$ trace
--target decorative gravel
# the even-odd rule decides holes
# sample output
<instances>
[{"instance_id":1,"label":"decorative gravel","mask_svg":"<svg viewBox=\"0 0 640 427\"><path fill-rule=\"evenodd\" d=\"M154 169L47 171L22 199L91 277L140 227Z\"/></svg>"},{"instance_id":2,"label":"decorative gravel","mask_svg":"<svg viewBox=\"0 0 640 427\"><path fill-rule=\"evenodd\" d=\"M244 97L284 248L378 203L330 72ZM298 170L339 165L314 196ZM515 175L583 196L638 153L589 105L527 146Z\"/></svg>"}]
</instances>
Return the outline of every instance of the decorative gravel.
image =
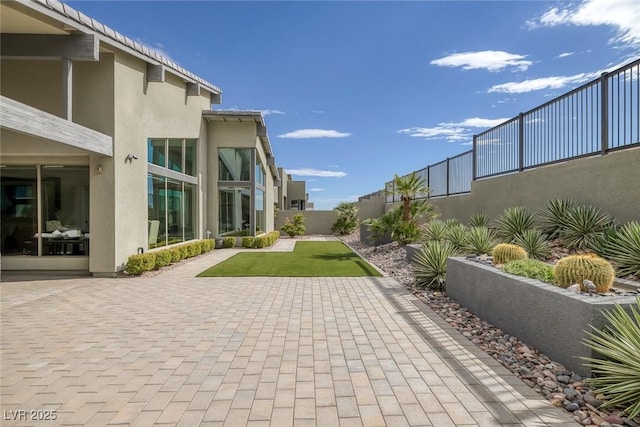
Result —
<instances>
[{"instance_id":1,"label":"decorative gravel","mask_svg":"<svg viewBox=\"0 0 640 427\"><path fill-rule=\"evenodd\" d=\"M640 416L632 420L620 416L620 411L600 409L602 396L596 395L592 389L583 382L583 378L541 353L535 348L506 333L479 318L453 300L447 297L446 293L416 287L413 274L413 266L407 261L404 248L395 243L381 245L376 248L360 242L359 231L341 238L368 261L376 266L405 286L420 299L427 304L439 315L476 345L522 379L522 381L542 395L554 405L566 409L575 421L584 426L599 426L603 427L618 426L637 427L640 423Z\"/></svg>"}]
</instances>

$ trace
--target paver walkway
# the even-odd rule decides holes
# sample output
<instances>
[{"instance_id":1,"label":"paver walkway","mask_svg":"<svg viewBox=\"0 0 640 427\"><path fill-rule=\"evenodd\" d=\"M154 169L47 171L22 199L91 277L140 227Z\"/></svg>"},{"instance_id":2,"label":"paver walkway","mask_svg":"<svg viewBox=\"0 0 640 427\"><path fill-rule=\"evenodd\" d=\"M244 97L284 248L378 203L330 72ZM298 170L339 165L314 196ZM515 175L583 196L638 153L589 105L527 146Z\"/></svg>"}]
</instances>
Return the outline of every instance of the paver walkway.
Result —
<instances>
[{"instance_id":1,"label":"paver walkway","mask_svg":"<svg viewBox=\"0 0 640 427\"><path fill-rule=\"evenodd\" d=\"M79 279L5 283L1 284L1 402L3 426L105 425L256 426L404 426L575 425L563 411L554 407L467 340L391 278L194 278L196 274L236 251L217 250L152 278L128 279ZM32 422L32 410L55 410L56 420Z\"/></svg>"}]
</instances>

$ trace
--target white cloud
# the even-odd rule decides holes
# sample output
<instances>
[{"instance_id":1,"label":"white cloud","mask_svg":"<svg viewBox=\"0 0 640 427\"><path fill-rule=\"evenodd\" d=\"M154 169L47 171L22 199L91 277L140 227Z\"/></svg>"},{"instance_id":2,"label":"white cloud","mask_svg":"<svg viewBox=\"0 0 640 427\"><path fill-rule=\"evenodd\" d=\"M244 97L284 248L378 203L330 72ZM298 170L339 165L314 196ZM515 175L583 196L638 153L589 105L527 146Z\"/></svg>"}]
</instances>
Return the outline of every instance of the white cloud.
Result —
<instances>
[{"instance_id":1,"label":"white cloud","mask_svg":"<svg viewBox=\"0 0 640 427\"><path fill-rule=\"evenodd\" d=\"M319 170L311 168L303 168L299 169L286 169L286 173L291 175L304 176L327 177L334 177L341 178L347 175L345 172L337 171L327 171Z\"/></svg>"},{"instance_id":2,"label":"white cloud","mask_svg":"<svg viewBox=\"0 0 640 427\"><path fill-rule=\"evenodd\" d=\"M612 41L626 45L640 47L640 3L636 0L587 0L576 5L572 5L565 8L553 7L548 10L540 17L527 22L530 28L561 25L596 26L604 25L614 27L617 33Z\"/></svg>"},{"instance_id":3,"label":"white cloud","mask_svg":"<svg viewBox=\"0 0 640 427\"><path fill-rule=\"evenodd\" d=\"M347 133L341 132L335 130L315 129L300 129L280 135L278 136L281 138L303 139L318 138L342 138L347 137L351 135L351 133Z\"/></svg>"},{"instance_id":4,"label":"white cloud","mask_svg":"<svg viewBox=\"0 0 640 427\"><path fill-rule=\"evenodd\" d=\"M312 110L311 112L315 114L323 114L326 112L323 110Z\"/></svg>"},{"instance_id":5,"label":"white cloud","mask_svg":"<svg viewBox=\"0 0 640 427\"><path fill-rule=\"evenodd\" d=\"M273 109L267 109L263 110L260 110L262 114L266 116L267 115L274 114L281 115L286 114L282 111Z\"/></svg>"},{"instance_id":6,"label":"white cloud","mask_svg":"<svg viewBox=\"0 0 640 427\"><path fill-rule=\"evenodd\" d=\"M565 52L560 54L555 58L563 58L571 56L575 54L575 52Z\"/></svg>"},{"instance_id":7,"label":"white cloud","mask_svg":"<svg viewBox=\"0 0 640 427\"><path fill-rule=\"evenodd\" d=\"M452 54L429 62L433 65L449 67L461 67L465 70L480 69L485 69L494 72L507 68L513 68L520 71L525 71L533 63L525 59L527 55L514 54L502 51L487 50L483 51L458 53Z\"/></svg>"},{"instance_id":8,"label":"white cloud","mask_svg":"<svg viewBox=\"0 0 640 427\"><path fill-rule=\"evenodd\" d=\"M312 192L318 192L325 191L325 189L323 188L312 188L307 191Z\"/></svg>"},{"instance_id":9,"label":"white cloud","mask_svg":"<svg viewBox=\"0 0 640 427\"><path fill-rule=\"evenodd\" d=\"M478 128L492 128L510 119L506 118L492 119L479 118L475 117L466 119L460 122L440 123L433 127L416 127L399 130L398 133L407 134L414 137L424 138L428 140L437 139L443 139L449 142L460 142L466 145Z\"/></svg>"},{"instance_id":10,"label":"white cloud","mask_svg":"<svg viewBox=\"0 0 640 427\"><path fill-rule=\"evenodd\" d=\"M570 76L555 76L532 79L519 82L509 82L492 86L488 91L489 93L493 92L514 94L546 89L559 89L572 84L580 84L592 79L600 75L600 72L594 72L592 73L582 73Z\"/></svg>"}]
</instances>

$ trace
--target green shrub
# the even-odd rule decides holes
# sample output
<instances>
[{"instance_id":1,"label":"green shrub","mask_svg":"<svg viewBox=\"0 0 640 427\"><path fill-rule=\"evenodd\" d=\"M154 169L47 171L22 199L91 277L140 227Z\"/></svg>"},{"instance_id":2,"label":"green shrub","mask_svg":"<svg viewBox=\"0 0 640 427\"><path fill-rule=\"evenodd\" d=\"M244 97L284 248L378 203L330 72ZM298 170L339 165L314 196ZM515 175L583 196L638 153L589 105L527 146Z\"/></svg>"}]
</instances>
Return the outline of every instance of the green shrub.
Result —
<instances>
[{"instance_id":1,"label":"green shrub","mask_svg":"<svg viewBox=\"0 0 640 427\"><path fill-rule=\"evenodd\" d=\"M182 259L187 259L191 257L191 251L188 246L189 245L182 245L177 248L181 251Z\"/></svg>"},{"instance_id":2,"label":"green shrub","mask_svg":"<svg viewBox=\"0 0 640 427\"><path fill-rule=\"evenodd\" d=\"M172 249L167 249L171 251L172 259L172 263L178 262L182 260L183 259L182 252L179 248L170 248Z\"/></svg>"},{"instance_id":3,"label":"green shrub","mask_svg":"<svg viewBox=\"0 0 640 427\"><path fill-rule=\"evenodd\" d=\"M269 245L269 240L268 236L259 236L255 238L254 243L254 247L257 248L264 248L264 247Z\"/></svg>"},{"instance_id":4,"label":"green shrub","mask_svg":"<svg viewBox=\"0 0 640 427\"><path fill-rule=\"evenodd\" d=\"M503 267L504 271L508 273L538 280L549 283L553 283L554 279L554 269L553 265L547 264L541 261L532 259L520 259L507 262Z\"/></svg>"},{"instance_id":5,"label":"green shrub","mask_svg":"<svg viewBox=\"0 0 640 427\"><path fill-rule=\"evenodd\" d=\"M301 236L305 234L307 228L304 226L305 218L302 214L297 214L293 216L293 222L287 217L285 224L281 228L281 230L288 234L291 237Z\"/></svg>"},{"instance_id":6,"label":"green shrub","mask_svg":"<svg viewBox=\"0 0 640 427\"><path fill-rule=\"evenodd\" d=\"M212 239L205 239L201 241L202 249L202 253L206 253L209 252L214 249L215 245L215 241Z\"/></svg>"},{"instance_id":7,"label":"green shrub","mask_svg":"<svg viewBox=\"0 0 640 427\"><path fill-rule=\"evenodd\" d=\"M468 231L465 250L476 255L489 254L495 245L495 234L487 227L470 227Z\"/></svg>"},{"instance_id":8,"label":"green shrub","mask_svg":"<svg viewBox=\"0 0 640 427\"><path fill-rule=\"evenodd\" d=\"M449 241L432 241L423 244L420 250L416 255L414 259L416 266L414 270L417 285L437 290L445 288L447 258L456 255L456 249Z\"/></svg>"},{"instance_id":9,"label":"green shrub","mask_svg":"<svg viewBox=\"0 0 640 427\"><path fill-rule=\"evenodd\" d=\"M154 252L155 254L155 268L159 268L167 266L171 264L172 262L172 254L171 250L167 249L156 252Z\"/></svg>"},{"instance_id":10,"label":"green shrub","mask_svg":"<svg viewBox=\"0 0 640 427\"><path fill-rule=\"evenodd\" d=\"M528 255L526 251L521 247L517 245L513 244L506 243L502 243L495 246L492 252L493 260L495 264L504 264L508 262L513 260L526 259Z\"/></svg>"},{"instance_id":11,"label":"green shrub","mask_svg":"<svg viewBox=\"0 0 640 427\"><path fill-rule=\"evenodd\" d=\"M530 257L536 259L544 259L551 255L551 249L545 235L536 229L530 229L517 236L513 243L524 248Z\"/></svg>"},{"instance_id":12,"label":"green shrub","mask_svg":"<svg viewBox=\"0 0 640 427\"><path fill-rule=\"evenodd\" d=\"M156 254L152 252L146 253L133 255L129 257L126 266L126 272L133 275L139 275L146 271L154 270L155 266Z\"/></svg>"},{"instance_id":13,"label":"green shrub","mask_svg":"<svg viewBox=\"0 0 640 427\"><path fill-rule=\"evenodd\" d=\"M589 333L589 338L584 344L604 357L602 358L582 358L588 363L584 364L592 369L593 378L586 378L587 384L593 386L596 393L600 393L606 396L603 407L621 407L630 420L640 414L640 297L637 297L635 306L631 306L629 315L619 304L612 311L604 311L604 316L611 326L603 330L596 329L592 326L593 332Z\"/></svg>"},{"instance_id":14,"label":"green shrub","mask_svg":"<svg viewBox=\"0 0 640 427\"><path fill-rule=\"evenodd\" d=\"M242 247L247 248L253 248L255 238L251 236L244 236L246 237L242 237Z\"/></svg>"},{"instance_id":15,"label":"green shrub","mask_svg":"<svg viewBox=\"0 0 640 427\"><path fill-rule=\"evenodd\" d=\"M236 238L232 236L228 236L223 238L223 247L226 248L232 248L235 246L236 242Z\"/></svg>"},{"instance_id":16,"label":"green shrub","mask_svg":"<svg viewBox=\"0 0 640 427\"><path fill-rule=\"evenodd\" d=\"M200 255L202 247L199 241L197 242L193 242L186 245L188 249L189 255L189 257L194 257Z\"/></svg>"},{"instance_id":17,"label":"green shrub","mask_svg":"<svg viewBox=\"0 0 640 427\"><path fill-rule=\"evenodd\" d=\"M420 238L421 233L420 229L418 225L413 219L409 221L401 221L400 223L396 224L391 234L392 239L402 246L415 242Z\"/></svg>"},{"instance_id":18,"label":"green shrub","mask_svg":"<svg viewBox=\"0 0 640 427\"><path fill-rule=\"evenodd\" d=\"M579 205L569 210L566 219L566 223L559 233L562 242L567 248L584 249L588 248L596 242L599 237L602 237L606 230L611 227L613 220L608 214L603 213L596 207Z\"/></svg>"},{"instance_id":19,"label":"green shrub","mask_svg":"<svg viewBox=\"0 0 640 427\"><path fill-rule=\"evenodd\" d=\"M555 283L564 288L576 284L580 284L583 291L587 290L583 284L583 280L591 280L596 287L596 292L601 293L607 292L612 285L615 278L615 273L611 264L607 261L593 254L586 255L574 255L565 257L561 259L556 263L554 273Z\"/></svg>"},{"instance_id":20,"label":"green shrub","mask_svg":"<svg viewBox=\"0 0 640 427\"><path fill-rule=\"evenodd\" d=\"M354 231L358 225L358 220L357 215L358 209L355 203L349 202L341 202L334 208L337 218L332 227L332 232L341 235L347 235Z\"/></svg>"},{"instance_id":21,"label":"green shrub","mask_svg":"<svg viewBox=\"0 0 640 427\"><path fill-rule=\"evenodd\" d=\"M481 212L476 212L474 213L473 213L468 222L468 226L471 227L487 227L489 226L489 222L488 218L485 213Z\"/></svg>"},{"instance_id":22,"label":"green shrub","mask_svg":"<svg viewBox=\"0 0 640 427\"><path fill-rule=\"evenodd\" d=\"M517 207L508 207L496 220L498 232L498 237L503 241L509 243L513 242L517 237L521 235L526 231L535 227L535 218L533 213L527 208L517 206Z\"/></svg>"}]
</instances>

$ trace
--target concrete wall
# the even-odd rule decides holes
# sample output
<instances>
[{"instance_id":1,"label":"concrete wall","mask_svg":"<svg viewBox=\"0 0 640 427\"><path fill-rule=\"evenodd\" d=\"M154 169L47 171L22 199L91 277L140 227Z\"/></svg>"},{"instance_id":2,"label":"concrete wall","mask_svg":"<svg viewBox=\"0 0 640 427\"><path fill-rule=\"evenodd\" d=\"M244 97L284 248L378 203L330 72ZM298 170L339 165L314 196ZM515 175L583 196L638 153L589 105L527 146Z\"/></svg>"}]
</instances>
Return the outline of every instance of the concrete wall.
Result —
<instances>
[{"instance_id":1,"label":"concrete wall","mask_svg":"<svg viewBox=\"0 0 640 427\"><path fill-rule=\"evenodd\" d=\"M482 211L491 218L497 217L506 208L512 206L525 206L535 209L543 208L547 201L558 198L570 198L599 208L615 217L620 223L640 219L640 148L632 148L610 153L606 155L573 160L563 163L546 166L518 173L475 181L470 194L429 199L438 209L443 219L456 218L464 222L475 212Z\"/></svg>"},{"instance_id":2,"label":"concrete wall","mask_svg":"<svg viewBox=\"0 0 640 427\"><path fill-rule=\"evenodd\" d=\"M358 208L358 217L361 221L367 219L374 219L384 215L385 211L385 197L381 196L373 196L367 199L363 199L355 203Z\"/></svg>"},{"instance_id":3,"label":"concrete wall","mask_svg":"<svg viewBox=\"0 0 640 427\"><path fill-rule=\"evenodd\" d=\"M334 211L310 211L288 210L282 210L277 213L277 217L275 221L275 230L280 230L280 228L286 221L286 217L293 221L293 216L301 212L306 219L305 225L306 227L306 235L318 234L323 235L332 235L331 228L337 218Z\"/></svg>"},{"instance_id":4,"label":"concrete wall","mask_svg":"<svg viewBox=\"0 0 640 427\"><path fill-rule=\"evenodd\" d=\"M553 360L559 362L580 375L589 376L591 371L583 365L579 357L592 357L596 356L582 342L590 325L600 329L607 323L602 311L606 309L613 309L615 302L627 309L635 303L635 297L594 297L587 294L579 294L535 280L505 273L493 267L460 258L448 258L446 286L448 296L456 300L482 319L500 328L506 332L537 348Z\"/></svg>"},{"instance_id":5,"label":"concrete wall","mask_svg":"<svg viewBox=\"0 0 640 427\"><path fill-rule=\"evenodd\" d=\"M287 198L290 204L290 200L302 200L306 202L306 181L297 181L291 180L293 181L288 181L287 186ZM284 208L288 208L291 206L287 206Z\"/></svg>"},{"instance_id":6,"label":"concrete wall","mask_svg":"<svg viewBox=\"0 0 640 427\"><path fill-rule=\"evenodd\" d=\"M105 240L115 241L115 247L107 250L103 256L93 252L91 258L91 272L112 272L122 268L128 257L136 252L138 247L146 248L148 243L147 170L147 138L196 138L202 146L206 141L206 130L202 117L202 110L210 109L210 97L205 91L199 96L186 96L186 82L167 72L165 82L146 82L146 62L125 54L116 54L114 68L114 120L115 124L113 157L103 163L105 179L111 180L105 188L106 194L98 194L100 198L92 208L92 212L98 210L105 221L96 231L96 237L92 229L92 252L95 247L94 242ZM128 154L135 154L139 159L132 162L124 161ZM206 182L206 170L200 169L197 177ZM202 230L196 230L196 237L202 237Z\"/></svg>"}]
</instances>

